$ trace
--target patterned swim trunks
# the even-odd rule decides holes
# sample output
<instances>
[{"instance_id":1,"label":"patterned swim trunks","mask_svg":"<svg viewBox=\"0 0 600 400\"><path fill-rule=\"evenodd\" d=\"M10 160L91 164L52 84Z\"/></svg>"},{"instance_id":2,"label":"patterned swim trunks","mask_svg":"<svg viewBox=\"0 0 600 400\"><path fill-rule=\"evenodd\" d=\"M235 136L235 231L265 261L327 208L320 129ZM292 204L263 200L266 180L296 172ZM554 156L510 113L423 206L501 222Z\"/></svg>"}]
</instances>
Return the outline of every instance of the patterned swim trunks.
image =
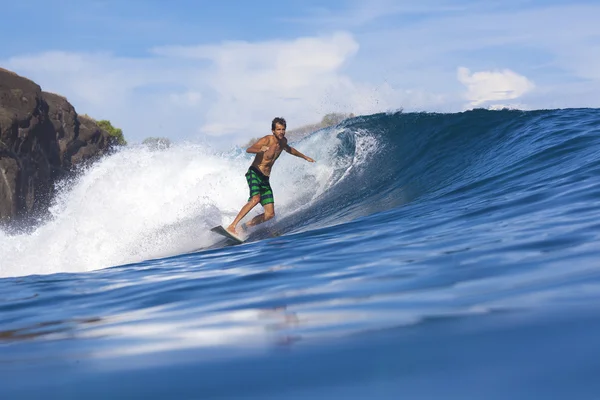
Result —
<instances>
[{"instance_id":1,"label":"patterned swim trunks","mask_svg":"<svg viewBox=\"0 0 600 400\"><path fill-rule=\"evenodd\" d=\"M251 166L245 176L247 180L250 191L250 196L248 202L253 196L260 195L260 202L263 206L267 204L274 203L273 193L269 181L269 177L264 175L262 172L253 166Z\"/></svg>"}]
</instances>

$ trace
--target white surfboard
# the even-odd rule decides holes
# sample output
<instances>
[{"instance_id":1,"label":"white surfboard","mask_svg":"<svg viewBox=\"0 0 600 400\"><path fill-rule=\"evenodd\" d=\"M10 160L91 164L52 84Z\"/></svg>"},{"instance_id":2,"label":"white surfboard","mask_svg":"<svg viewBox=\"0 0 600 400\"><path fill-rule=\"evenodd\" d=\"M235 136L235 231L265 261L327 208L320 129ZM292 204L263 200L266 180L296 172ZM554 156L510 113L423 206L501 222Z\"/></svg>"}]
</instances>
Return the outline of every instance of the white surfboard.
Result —
<instances>
[{"instance_id":1,"label":"white surfboard","mask_svg":"<svg viewBox=\"0 0 600 400\"><path fill-rule=\"evenodd\" d=\"M244 243L244 240L239 237L238 236L233 234L226 230L223 226L220 225L210 229L213 232L223 236L232 240L239 244Z\"/></svg>"}]
</instances>

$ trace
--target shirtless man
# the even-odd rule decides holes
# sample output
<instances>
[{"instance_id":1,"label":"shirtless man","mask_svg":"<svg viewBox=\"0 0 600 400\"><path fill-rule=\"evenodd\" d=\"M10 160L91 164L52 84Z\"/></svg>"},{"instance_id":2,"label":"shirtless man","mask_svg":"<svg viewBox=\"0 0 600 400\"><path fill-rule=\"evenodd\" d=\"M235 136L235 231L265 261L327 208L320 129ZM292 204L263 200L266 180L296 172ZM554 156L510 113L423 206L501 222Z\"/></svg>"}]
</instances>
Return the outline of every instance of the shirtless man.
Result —
<instances>
[{"instance_id":1,"label":"shirtless man","mask_svg":"<svg viewBox=\"0 0 600 400\"><path fill-rule=\"evenodd\" d=\"M231 233L238 236L236 229L239 222L260 202L264 209L264 213L255 217L245 225L249 227L262 223L274 217L274 201L272 191L269 182L269 178L273 164L284 150L293 155L304 159L309 162L316 162L311 158L306 156L294 148L288 145L285 137L286 129L286 121L282 118L278 117L273 119L272 124L272 135L264 136L246 150L247 153L256 154L254 160L245 176L250 189L250 196L246 204L242 208L234 220L226 229Z\"/></svg>"}]
</instances>

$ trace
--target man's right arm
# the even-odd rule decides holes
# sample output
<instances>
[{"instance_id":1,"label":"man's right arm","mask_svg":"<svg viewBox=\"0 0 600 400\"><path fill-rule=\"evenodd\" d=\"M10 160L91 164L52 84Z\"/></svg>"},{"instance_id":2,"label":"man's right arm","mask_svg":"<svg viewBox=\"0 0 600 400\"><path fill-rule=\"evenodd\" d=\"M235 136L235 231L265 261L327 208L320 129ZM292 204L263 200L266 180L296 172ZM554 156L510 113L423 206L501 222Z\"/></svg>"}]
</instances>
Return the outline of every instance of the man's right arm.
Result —
<instances>
[{"instance_id":1,"label":"man's right arm","mask_svg":"<svg viewBox=\"0 0 600 400\"><path fill-rule=\"evenodd\" d=\"M257 154L258 153L264 152L269 149L268 144L268 136L266 136L260 139L246 150L247 153Z\"/></svg>"}]
</instances>

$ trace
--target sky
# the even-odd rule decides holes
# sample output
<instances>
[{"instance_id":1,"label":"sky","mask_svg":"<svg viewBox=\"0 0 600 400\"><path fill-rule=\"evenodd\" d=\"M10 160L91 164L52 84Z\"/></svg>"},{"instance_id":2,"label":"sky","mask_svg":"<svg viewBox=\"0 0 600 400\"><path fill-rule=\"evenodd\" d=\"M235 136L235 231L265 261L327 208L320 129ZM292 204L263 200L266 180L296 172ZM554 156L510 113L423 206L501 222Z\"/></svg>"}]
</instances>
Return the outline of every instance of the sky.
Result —
<instances>
[{"instance_id":1,"label":"sky","mask_svg":"<svg viewBox=\"0 0 600 400\"><path fill-rule=\"evenodd\" d=\"M122 129L129 143L138 143L149 137L166 137L174 141L202 142L221 148L232 147L269 133L271 120L277 116L285 117L290 129L319 121L326 113L339 112L361 115L394 111L459 112L474 108L502 108L537 109L600 106L600 1L568 0L491 0L481 1L455 0L368 0L209 1L197 0L17 0L2 5L3 22L0 26L0 66L35 81L45 90L66 96L78 113L109 120Z\"/></svg>"}]
</instances>

